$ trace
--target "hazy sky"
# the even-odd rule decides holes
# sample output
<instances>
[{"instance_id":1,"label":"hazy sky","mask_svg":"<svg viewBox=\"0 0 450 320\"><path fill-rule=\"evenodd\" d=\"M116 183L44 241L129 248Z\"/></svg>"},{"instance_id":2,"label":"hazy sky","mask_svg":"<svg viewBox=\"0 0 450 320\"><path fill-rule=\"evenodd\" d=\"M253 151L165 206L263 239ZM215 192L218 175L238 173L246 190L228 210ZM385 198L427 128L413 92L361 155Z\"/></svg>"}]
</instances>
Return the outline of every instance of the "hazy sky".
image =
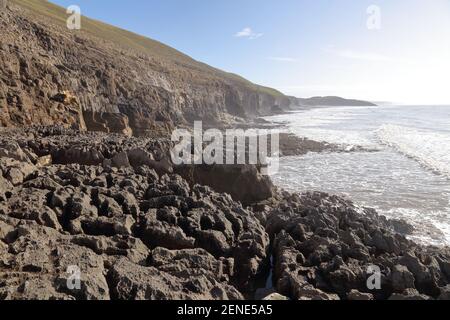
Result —
<instances>
[{"instance_id":1,"label":"hazy sky","mask_svg":"<svg viewBox=\"0 0 450 320\"><path fill-rule=\"evenodd\" d=\"M159 40L199 60L227 71L237 73L256 83L276 88L287 94L299 96L334 95L377 101L417 104L450 104L450 0L342 0L338 1L324 0L136 0L122 1L97 0L54 0L53 2L66 6L76 4L80 6L83 14Z\"/></svg>"}]
</instances>

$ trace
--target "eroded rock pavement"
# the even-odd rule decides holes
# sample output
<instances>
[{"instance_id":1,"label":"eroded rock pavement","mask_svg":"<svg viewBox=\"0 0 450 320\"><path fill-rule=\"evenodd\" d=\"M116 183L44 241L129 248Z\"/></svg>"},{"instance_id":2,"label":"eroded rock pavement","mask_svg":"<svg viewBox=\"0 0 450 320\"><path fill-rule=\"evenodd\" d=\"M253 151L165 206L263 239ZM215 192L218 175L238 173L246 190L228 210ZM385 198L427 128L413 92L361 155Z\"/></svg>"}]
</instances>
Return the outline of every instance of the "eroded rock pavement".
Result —
<instances>
[{"instance_id":1,"label":"eroded rock pavement","mask_svg":"<svg viewBox=\"0 0 450 320\"><path fill-rule=\"evenodd\" d=\"M450 254L448 249L420 247L396 231L407 232L409 226L379 217L373 210L359 208L341 198L320 193L292 194L274 189L270 199L245 207L225 193L217 193L209 187L198 185L175 174L168 155L169 142L99 133L85 133L53 127L0 131L0 299L249 299L266 297L280 299L450 299ZM367 285L373 266L380 269L380 288L371 289ZM242 193L247 185L263 181L253 174L243 180Z\"/></svg>"}]
</instances>

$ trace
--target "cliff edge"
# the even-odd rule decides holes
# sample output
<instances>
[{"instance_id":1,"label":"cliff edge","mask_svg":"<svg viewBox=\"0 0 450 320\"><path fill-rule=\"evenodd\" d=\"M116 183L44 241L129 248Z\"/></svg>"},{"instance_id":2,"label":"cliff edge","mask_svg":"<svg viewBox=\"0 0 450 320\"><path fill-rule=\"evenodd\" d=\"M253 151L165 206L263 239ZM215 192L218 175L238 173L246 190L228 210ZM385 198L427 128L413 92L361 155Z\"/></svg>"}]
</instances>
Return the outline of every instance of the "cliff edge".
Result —
<instances>
[{"instance_id":1,"label":"cliff edge","mask_svg":"<svg viewBox=\"0 0 450 320\"><path fill-rule=\"evenodd\" d=\"M65 9L43 0L11 0L0 15L0 126L8 127L17 126L61 124L87 130L140 136L148 134L157 135L170 131L174 127L200 120L212 125L222 124L269 114L289 107L290 99L276 90L256 85L236 75L219 70L197 61L159 42L85 17L81 21L82 30L69 30L66 26L67 15Z\"/></svg>"}]
</instances>

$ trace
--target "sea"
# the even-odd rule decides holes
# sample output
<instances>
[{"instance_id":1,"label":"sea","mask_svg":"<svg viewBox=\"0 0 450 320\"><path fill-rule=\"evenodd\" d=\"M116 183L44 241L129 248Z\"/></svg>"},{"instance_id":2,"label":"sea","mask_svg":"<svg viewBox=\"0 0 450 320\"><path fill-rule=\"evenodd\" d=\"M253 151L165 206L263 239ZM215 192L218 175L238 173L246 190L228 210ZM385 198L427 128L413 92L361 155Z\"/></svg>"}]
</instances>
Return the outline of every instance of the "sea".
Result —
<instances>
[{"instance_id":1,"label":"sea","mask_svg":"<svg viewBox=\"0 0 450 320\"><path fill-rule=\"evenodd\" d=\"M376 209L381 214L389 218L402 219L414 226L415 230L410 239L426 245L446 246L450 245L450 106L401 106L386 105L373 107L321 107L305 109L265 118L269 121L283 124L283 131L315 140L339 144L350 150L354 147L363 147L365 151L355 152L338 152L310 153L306 155L281 158L279 171L272 176L275 183L287 190L295 192L302 192L314 190L337 194L352 200L355 204Z\"/></svg>"}]
</instances>

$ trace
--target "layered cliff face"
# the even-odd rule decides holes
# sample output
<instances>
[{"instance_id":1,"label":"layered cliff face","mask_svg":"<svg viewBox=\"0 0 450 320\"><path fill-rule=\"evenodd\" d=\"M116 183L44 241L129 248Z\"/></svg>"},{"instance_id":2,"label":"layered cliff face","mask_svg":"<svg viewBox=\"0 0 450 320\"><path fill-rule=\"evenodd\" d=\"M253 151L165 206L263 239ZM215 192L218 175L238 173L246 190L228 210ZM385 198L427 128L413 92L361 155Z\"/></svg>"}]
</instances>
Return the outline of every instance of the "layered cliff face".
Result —
<instances>
[{"instance_id":1,"label":"layered cliff face","mask_svg":"<svg viewBox=\"0 0 450 320\"><path fill-rule=\"evenodd\" d=\"M155 135L167 133L175 126L186 125L195 120L202 120L209 124L223 124L238 119L270 114L290 106L290 99L273 89L257 86L239 77L202 64L163 44L86 18L82 18L82 30L68 30L65 24L67 16L65 10L45 1L15 0L9 2L8 8L0 14L0 126L25 126L33 124L61 124L90 130L138 135L150 134Z\"/></svg>"}]
</instances>

